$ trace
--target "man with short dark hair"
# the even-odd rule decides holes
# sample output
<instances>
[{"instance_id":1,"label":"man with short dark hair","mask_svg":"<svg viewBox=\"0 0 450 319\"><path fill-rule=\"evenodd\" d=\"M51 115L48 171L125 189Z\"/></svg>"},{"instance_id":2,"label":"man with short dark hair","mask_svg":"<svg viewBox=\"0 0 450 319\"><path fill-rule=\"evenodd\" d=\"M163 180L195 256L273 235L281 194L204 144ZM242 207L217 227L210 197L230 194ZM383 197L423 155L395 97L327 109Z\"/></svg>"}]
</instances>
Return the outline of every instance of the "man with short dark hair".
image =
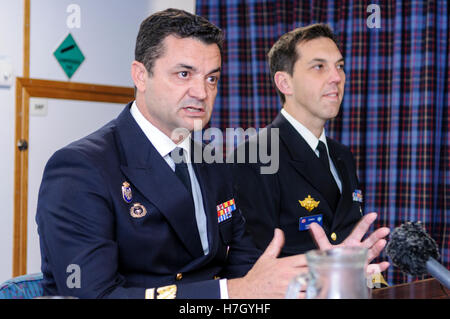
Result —
<instances>
[{"instance_id":1,"label":"man with short dark hair","mask_svg":"<svg viewBox=\"0 0 450 319\"><path fill-rule=\"evenodd\" d=\"M195 163L191 161L193 141L189 138L197 121L202 128L210 120L221 68L222 31L205 19L181 10L169 9L154 14L141 23L136 43L136 56L131 67L131 73L136 89L136 100L129 103L117 118L90 135L65 147L54 154L46 165L40 190L36 219L39 233L44 279L44 294L49 295L66 295L84 298L232 298L283 297L289 280L306 269L306 261L303 255L287 259L277 259L277 253L284 242L282 233L277 230L273 246L255 263L261 254L247 235L239 207L235 205L230 173L224 164ZM79 273L67 271L78 265ZM176 162L174 154L178 154L182 160ZM187 134L178 135L178 128Z\"/></svg>"},{"instance_id":2,"label":"man with short dark hair","mask_svg":"<svg viewBox=\"0 0 450 319\"><path fill-rule=\"evenodd\" d=\"M221 69L221 31L205 19L181 10L170 9L153 14L142 23L137 39L135 60L130 69L136 92L135 101L129 103L118 117L95 132L57 151L47 163L41 184L36 218L38 223L44 280L44 294L49 295L67 295L85 298L137 298L160 299L187 298L283 298L290 279L307 269L304 255L277 258L284 241L283 233L278 229L272 232L274 238L263 254L254 245L246 232L240 208L235 202L229 170L226 165L193 162L191 132L206 125L211 115ZM80 273L74 274L68 272L75 264ZM76 274L76 285L70 282Z\"/></svg>"},{"instance_id":3,"label":"man with short dark hair","mask_svg":"<svg viewBox=\"0 0 450 319\"><path fill-rule=\"evenodd\" d=\"M284 107L272 123L238 147L237 152L246 153L247 162L235 164L234 174L236 201L241 208L249 231L259 249L265 249L271 240L271 235L275 228L279 228L285 233L285 244L280 255L287 256L304 253L317 247L313 239L321 238L324 242L319 248L330 248L334 245L359 245L373 249L376 242L376 254L370 254L369 261L378 256L387 241L373 241L371 237L361 243L363 232L358 235L352 231L359 222L369 225L376 219L376 214L372 213L363 217L362 204L363 199L357 176L354 158L349 148L325 136L325 123L337 116L344 93L345 76L344 67L344 59L338 47L336 38L329 26L322 24L315 24L288 32L279 38L268 53L271 77ZM249 150L263 147L262 141L279 141L279 170L274 174L261 174L262 162L249 163ZM384 271L388 266L387 261L377 265L372 265L369 271ZM390 230L386 228L380 228L375 233L386 236ZM309 228L313 232L314 238L310 235ZM322 225L323 230L316 225Z\"/></svg>"}]
</instances>

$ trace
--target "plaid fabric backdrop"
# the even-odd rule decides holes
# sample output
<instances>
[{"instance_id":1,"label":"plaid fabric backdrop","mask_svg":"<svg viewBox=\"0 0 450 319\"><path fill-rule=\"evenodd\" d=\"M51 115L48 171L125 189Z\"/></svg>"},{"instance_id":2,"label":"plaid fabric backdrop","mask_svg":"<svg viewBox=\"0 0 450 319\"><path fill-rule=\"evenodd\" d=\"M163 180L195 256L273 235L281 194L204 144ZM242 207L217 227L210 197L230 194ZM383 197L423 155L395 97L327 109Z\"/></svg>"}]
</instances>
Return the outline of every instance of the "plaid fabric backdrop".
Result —
<instances>
[{"instance_id":1,"label":"plaid fabric backdrop","mask_svg":"<svg viewBox=\"0 0 450 319\"><path fill-rule=\"evenodd\" d=\"M270 81L266 53L279 36L297 27L320 22L329 24L337 34L342 46L342 52L345 58L347 79L344 98L339 116L328 124L327 134L350 147L354 153L365 196L365 212L375 211L380 214L375 227L386 226L392 229L407 221L422 221L427 231L436 241L440 249L441 262L450 269L450 185L449 81L449 4L445 1L377 1L311 0L223 1L197 0L196 13L205 17L225 31L226 37L223 71L211 126L223 129L230 127L264 127L274 118L282 106ZM385 276L390 285L419 279L404 275L392 265ZM381 22L378 28L368 28L373 24L371 3L379 5ZM387 260L384 252L378 260Z\"/></svg>"}]
</instances>

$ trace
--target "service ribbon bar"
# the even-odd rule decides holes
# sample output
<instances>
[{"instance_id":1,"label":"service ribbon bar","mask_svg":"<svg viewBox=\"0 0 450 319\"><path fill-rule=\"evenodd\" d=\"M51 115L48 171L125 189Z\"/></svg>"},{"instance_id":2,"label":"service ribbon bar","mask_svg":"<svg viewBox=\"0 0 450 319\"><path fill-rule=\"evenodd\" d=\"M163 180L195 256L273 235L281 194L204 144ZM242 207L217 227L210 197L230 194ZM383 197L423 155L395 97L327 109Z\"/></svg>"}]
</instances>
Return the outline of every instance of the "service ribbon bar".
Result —
<instances>
[{"instance_id":1,"label":"service ribbon bar","mask_svg":"<svg viewBox=\"0 0 450 319\"><path fill-rule=\"evenodd\" d=\"M236 206L233 198L230 200L225 202L219 205L216 206L217 210L218 222L220 223L232 217L232 213L236 208Z\"/></svg>"}]
</instances>

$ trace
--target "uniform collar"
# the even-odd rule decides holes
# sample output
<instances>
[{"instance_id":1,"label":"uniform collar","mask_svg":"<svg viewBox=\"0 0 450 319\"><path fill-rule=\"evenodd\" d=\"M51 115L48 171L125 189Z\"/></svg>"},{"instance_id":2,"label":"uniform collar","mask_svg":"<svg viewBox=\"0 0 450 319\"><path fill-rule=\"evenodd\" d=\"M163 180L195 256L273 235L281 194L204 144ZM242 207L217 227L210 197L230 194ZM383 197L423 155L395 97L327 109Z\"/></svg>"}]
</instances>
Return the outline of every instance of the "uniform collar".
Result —
<instances>
[{"instance_id":1,"label":"uniform collar","mask_svg":"<svg viewBox=\"0 0 450 319\"><path fill-rule=\"evenodd\" d=\"M176 147L180 147L184 149L187 153L187 158L190 158L190 135L178 144L174 143L169 137L151 123L144 117L140 111L137 106L136 101L134 101L130 109L130 113L144 133L148 139L152 144L160 155L164 157L171 153Z\"/></svg>"},{"instance_id":2,"label":"uniform collar","mask_svg":"<svg viewBox=\"0 0 450 319\"><path fill-rule=\"evenodd\" d=\"M328 147L325 133L325 129L323 129L321 134L319 138L318 138L308 129L291 115L283 108L281 111L281 113L285 118L295 129L301 136L311 148L314 152L315 151L319 143L319 141L322 141L325 145L328 152Z\"/></svg>"}]
</instances>

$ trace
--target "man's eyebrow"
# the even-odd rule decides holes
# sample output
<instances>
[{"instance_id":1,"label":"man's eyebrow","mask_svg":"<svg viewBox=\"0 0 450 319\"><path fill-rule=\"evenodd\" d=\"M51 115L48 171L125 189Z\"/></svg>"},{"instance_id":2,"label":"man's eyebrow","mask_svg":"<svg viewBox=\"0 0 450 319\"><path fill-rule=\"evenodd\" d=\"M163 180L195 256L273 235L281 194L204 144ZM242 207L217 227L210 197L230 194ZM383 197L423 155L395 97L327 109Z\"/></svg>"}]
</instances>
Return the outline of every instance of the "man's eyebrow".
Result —
<instances>
[{"instance_id":1,"label":"man's eyebrow","mask_svg":"<svg viewBox=\"0 0 450 319\"><path fill-rule=\"evenodd\" d=\"M312 59L309 63L308 61L308 64L318 63L316 62L325 63L328 61L326 59L320 58L316 58ZM345 62L343 57L341 58L340 59L336 61L336 63Z\"/></svg>"},{"instance_id":2,"label":"man's eyebrow","mask_svg":"<svg viewBox=\"0 0 450 319\"><path fill-rule=\"evenodd\" d=\"M181 63L179 64L178 64L174 67L176 68L187 69L191 70L196 71L196 68L192 66Z\"/></svg>"},{"instance_id":3,"label":"man's eyebrow","mask_svg":"<svg viewBox=\"0 0 450 319\"><path fill-rule=\"evenodd\" d=\"M206 74L208 74L217 73L215 72L220 72L221 71L221 67L217 67L219 68L214 69L211 71Z\"/></svg>"},{"instance_id":4,"label":"man's eyebrow","mask_svg":"<svg viewBox=\"0 0 450 319\"><path fill-rule=\"evenodd\" d=\"M181 63L179 64L177 64L175 68L186 69L191 70L195 72L198 71L196 70L198 69L193 66L188 65ZM217 67L219 68L216 68L207 73L208 74L216 73L221 71L221 67Z\"/></svg>"}]
</instances>

